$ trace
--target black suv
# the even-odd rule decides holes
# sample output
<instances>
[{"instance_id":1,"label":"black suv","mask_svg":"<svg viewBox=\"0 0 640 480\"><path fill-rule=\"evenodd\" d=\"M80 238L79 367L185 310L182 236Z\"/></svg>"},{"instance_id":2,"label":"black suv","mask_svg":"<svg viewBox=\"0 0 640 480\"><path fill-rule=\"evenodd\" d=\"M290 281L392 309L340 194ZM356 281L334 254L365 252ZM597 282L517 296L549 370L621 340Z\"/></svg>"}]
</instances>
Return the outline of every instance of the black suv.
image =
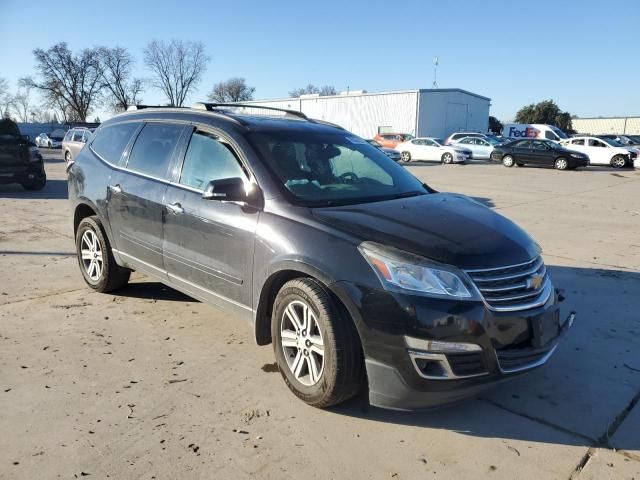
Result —
<instances>
[{"instance_id":1,"label":"black suv","mask_svg":"<svg viewBox=\"0 0 640 480\"><path fill-rule=\"evenodd\" d=\"M19 183L27 190L42 190L46 184L46 177L42 155L28 137L22 136L15 122L9 119L0 119L0 184Z\"/></svg>"},{"instance_id":2,"label":"black suv","mask_svg":"<svg viewBox=\"0 0 640 480\"><path fill-rule=\"evenodd\" d=\"M79 264L84 280L94 289L104 293L126 285L131 270L139 270L182 292L249 320L259 346L272 343L281 374L294 394L313 406L326 407L349 399L367 383L371 404L401 409L430 406L467 397L502 379L544 364L556 349L560 335L573 323L573 314L561 318L556 293L535 242L512 222L466 196L435 192L366 141L332 124L309 119L299 112L265 109L247 114L254 107L196 103L193 108L146 108L122 114L103 123L69 167L69 190Z\"/></svg>"}]
</instances>

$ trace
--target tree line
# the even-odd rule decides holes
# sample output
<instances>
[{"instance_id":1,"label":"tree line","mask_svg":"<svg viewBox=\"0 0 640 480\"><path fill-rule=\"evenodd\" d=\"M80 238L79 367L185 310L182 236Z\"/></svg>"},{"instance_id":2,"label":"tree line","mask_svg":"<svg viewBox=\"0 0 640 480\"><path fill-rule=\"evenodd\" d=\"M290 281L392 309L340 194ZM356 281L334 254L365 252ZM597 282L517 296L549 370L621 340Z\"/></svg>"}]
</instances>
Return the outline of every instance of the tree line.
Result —
<instances>
[{"instance_id":1,"label":"tree line","mask_svg":"<svg viewBox=\"0 0 640 480\"><path fill-rule=\"evenodd\" d=\"M142 60L149 74L146 79L134 76L135 58L126 48L101 46L72 51L66 42L60 42L46 49L38 48L33 51L35 62L35 75L19 78L17 93L11 93L6 79L0 78L0 117L12 117L22 122L78 121L85 122L93 112L103 107L115 113L124 111L130 106L140 104L145 90L150 88L160 91L163 95L167 106L183 106L189 96L199 84L211 60L202 42L196 42L174 39L168 42L153 40L143 49ZM249 86L243 77L233 77L225 81L214 84L207 97L209 101L220 103L237 102L253 100L255 87ZM331 86L316 87L311 84L294 90L289 93L295 97L309 93L328 95L335 94L336 90ZM39 93L44 102L37 104L33 98L33 92Z\"/></svg>"}]
</instances>

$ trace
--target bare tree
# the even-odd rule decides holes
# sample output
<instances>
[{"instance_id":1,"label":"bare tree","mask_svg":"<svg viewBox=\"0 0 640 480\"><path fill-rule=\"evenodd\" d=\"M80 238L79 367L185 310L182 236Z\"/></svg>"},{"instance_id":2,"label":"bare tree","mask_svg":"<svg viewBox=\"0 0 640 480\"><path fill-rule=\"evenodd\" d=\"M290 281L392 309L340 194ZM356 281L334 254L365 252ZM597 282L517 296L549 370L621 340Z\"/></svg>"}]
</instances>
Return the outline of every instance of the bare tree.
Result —
<instances>
[{"instance_id":1,"label":"bare tree","mask_svg":"<svg viewBox=\"0 0 640 480\"><path fill-rule=\"evenodd\" d=\"M200 42L193 42L174 39L167 44L162 41L154 40L149 43L144 51L144 61L147 67L153 74L152 85L164 93L170 106L182 106L190 92L198 85L210 59L206 54L204 44Z\"/></svg>"},{"instance_id":2,"label":"bare tree","mask_svg":"<svg viewBox=\"0 0 640 480\"><path fill-rule=\"evenodd\" d=\"M143 89L142 80L137 78L131 78L131 72L134 61L131 55L126 49L119 47L111 48L103 47L99 49L99 58L101 66L102 79L105 90L110 93L108 102L112 110L115 112L125 111L129 106L140 103L140 95Z\"/></svg>"},{"instance_id":3,"label":"bare tree","mask_svg":"<svg viewBox=\"0 0 640 480\"><path fill-rule=\"evenodd\" d=\"M21 122L27 123L32 119L30 114L32 109L31 100L31 87L27 85L22 85L22 90L19 90L17 94L13 98L13 107L15 114L16 118Z\"/></svg>"},{"instance_id":4,"label":"bare tree","mask_svg":"<svg viewBox=\"0 0 640 480\"><path fill-rule=\"evenodd\" d=\"M330 85L325 85L321 87L318 87L310 83L305 87L295 89L289 92L289 96L293 98L297 98L302 95L313 94L318 94L321 96L328 96L337 94L335 87Z\"/></svg>"},{"instance_id":5,"label":"bare tree","mask_svg":"<svg viewBox=\"0 0 640 480\"><path fill-rule=\"evenodd\" d=\"M253 100L253 94L256 88L247 86L244 78L238 77L233 77L224 82L216 83L208 97L210 101L223 103L232 102L237 102Z\"/></svg>"},{"instance_id":6,"label":"bare tree","mask_svg":"<svg viewBox=\"0 0 640 480\"><path fill-rule=\"evenodd\" d=\"M11 112L14 107L15 103L15 98L10 92L8 83L6 79L0 77L0 119L5 118L11 118Z\"/></svg>"},{"instance_id":7,"label":"bare tree","mask_svg":"<svg viewBox=\"0 0 640 480\"><path fill-rule=\"evenodd\" d=\"M30 86L42 92L47 101L51 104L56 104L65 111L69 120L85 121L90 111L99 103L101 92L103 88L101 67L98 49L85 49L75 56L64 41L51 47L47 50L37 49L33 51L36 61L36 69L39 75L38 81L28 77L21 80L21 84Z\"/></svg>"}]
</instances>

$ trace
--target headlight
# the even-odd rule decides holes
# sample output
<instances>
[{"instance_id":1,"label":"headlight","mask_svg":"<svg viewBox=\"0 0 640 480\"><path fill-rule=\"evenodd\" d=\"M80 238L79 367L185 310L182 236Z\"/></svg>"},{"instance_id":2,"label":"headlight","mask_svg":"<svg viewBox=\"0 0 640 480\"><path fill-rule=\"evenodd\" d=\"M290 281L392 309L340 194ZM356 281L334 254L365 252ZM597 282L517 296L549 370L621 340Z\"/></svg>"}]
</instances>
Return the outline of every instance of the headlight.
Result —
<instances>
[{"instance_id":1,"label":"headlight","mask_svg":"<svg viewBox=\"0 0 640 480\"><path fill-rule=\"evenodd\" d=\"M570 154L571 157L576 158L584 158L584 156L579 154L575 154L574 153Z\"/></svg>"},{"instance_id":2,"label":"headlight","mask_svg":"<svg viewBox=\"0 0 640 480\"><path fill-rule=\"evenodd\" d=\"M415 255L371 242L364 242L357 247L378 277L386 290L417 293L429 296L465 299L477 299L474 288L466 281L457 269L436 263Z\"/></svg>"}]
</instances>

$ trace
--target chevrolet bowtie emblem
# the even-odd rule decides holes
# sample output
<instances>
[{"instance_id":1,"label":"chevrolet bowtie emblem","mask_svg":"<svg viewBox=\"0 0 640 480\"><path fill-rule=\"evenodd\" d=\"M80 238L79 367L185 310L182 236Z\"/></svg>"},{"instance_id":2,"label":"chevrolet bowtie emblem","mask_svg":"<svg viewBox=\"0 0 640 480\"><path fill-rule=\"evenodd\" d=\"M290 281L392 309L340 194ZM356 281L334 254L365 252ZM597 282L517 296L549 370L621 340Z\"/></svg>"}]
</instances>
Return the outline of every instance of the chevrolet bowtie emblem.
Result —
<instances>
[{"instance_id":1,"label":"chevrolet bowtie emblem","mask_svg":"<svg viewBox=\"0 0 640 480\"><path fill-rule=\"evenodd\" d=\"M538 274L535 274L528 279L527 282L526 288L529 289L539 289L543 282L543 276Z\"/></svg>"}]
</instances>

